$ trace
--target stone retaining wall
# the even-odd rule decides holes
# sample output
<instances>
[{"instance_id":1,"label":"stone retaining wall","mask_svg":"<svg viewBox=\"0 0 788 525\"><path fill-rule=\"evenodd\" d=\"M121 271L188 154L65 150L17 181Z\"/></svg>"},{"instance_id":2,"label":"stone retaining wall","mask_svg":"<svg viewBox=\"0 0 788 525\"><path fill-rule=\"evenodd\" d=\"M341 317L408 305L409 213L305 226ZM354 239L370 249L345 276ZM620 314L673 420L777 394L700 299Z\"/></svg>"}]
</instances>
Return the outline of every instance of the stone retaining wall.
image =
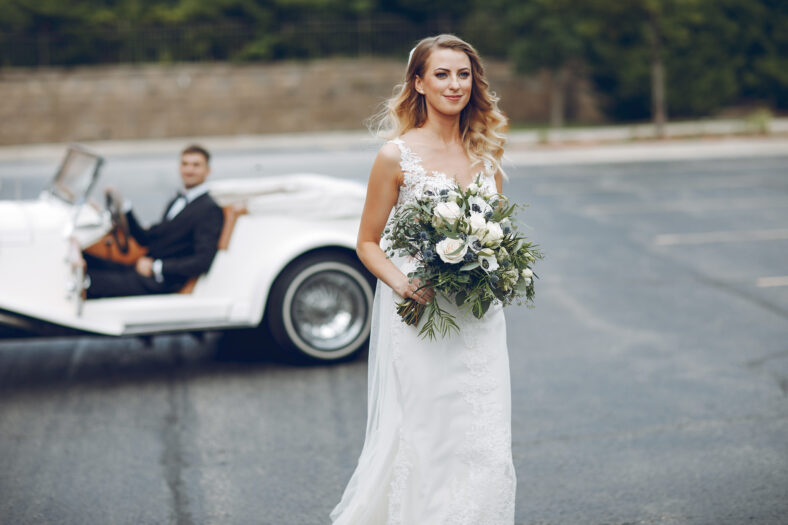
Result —
<instances>
[{"instance_id":1,"label":"stone retaining wall","mask_svg":"<svg viewBox=\"0 0 788 525\"><path fill-rule=\"evenodd\" d=\"M234 65L221 63L0 70L0 144L227 135L353 129L360 129L400 79L404 65L399 61L364 59ZM501 107L514 122L543 122L547 120L549 96L549 74L530 77L513 76L508 63L487 63L488 77L493 88L501 97ZM601 121L595 98L582 82L573 87L569 108L571 118L585 122Z\"/></svg>"}]
</instances>

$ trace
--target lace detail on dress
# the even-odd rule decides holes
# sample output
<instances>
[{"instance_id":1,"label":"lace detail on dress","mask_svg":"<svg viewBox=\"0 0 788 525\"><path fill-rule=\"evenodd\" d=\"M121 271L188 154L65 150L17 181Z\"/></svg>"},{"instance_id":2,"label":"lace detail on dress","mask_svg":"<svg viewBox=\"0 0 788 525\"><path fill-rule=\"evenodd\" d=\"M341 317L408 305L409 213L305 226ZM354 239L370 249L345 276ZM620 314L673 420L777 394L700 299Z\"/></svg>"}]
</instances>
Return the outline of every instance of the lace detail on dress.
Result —
<instances>
[{"instance_id":1,"label":"lace detail on dress","mask_svg":"<svg viewBox=\"0 0 788 525\"><path fill-rule=\"evenodd\" d=\"M399 208L402 204L416 200L422 197L425 192L429 191L436 195L443 189L454 189L457 182L443 172L435 171L428 172L422 165L422 159L409 148L401 138L397 138L390 141L398 146L400 153L400 167L403 173L403 183L400 189L396 207ZM491 175L492 165L489 161L484 160L484 172L479 172L482 176L482 189L493 193L497 191L494 179Z\"/></svg>"},{"instance_id":2,"label":"lace detail on dress","mask_svg":"<svg viewBox=\"0 0 788 525\"><path fill-rule=\"evenodd\" d=\"M496 401L495 391L502 386L492 367L494 356L480 336L485 332L474 325L480 322L468 314L461 332L464 345L461 358L468 370L468 376L461 384L461 394L469 406L474 421L468 429L462 446L458 452L459 459L469 466L466 479L454 479L451 486L453 511L445 524L460 525L491 525L512 524L514 517L516 483L511 456L511 432L504 409Z\"/></svg>"},{"instance_id":3,"label":"lace detail on dress","mask_svg":"<svg viewBox=\"0 0 788 525\"><path fill-rule=\"evenodd\" d=\"M413 465L411 457L411 451L407 442L402 436L400 431L399 444L392 470L392 476L390 490L387 521L386 525L403 525L403 503Z\"/></svg>"},{"instance_id":4,"label":"lace detail on dress","mask_svg":"<svg viewBox=\"0 0 788 525\"><path fill-rule=\"evenodd\" d=\"M500 471L487 468L483 468L478 470L470 472L466 479L457 484L452 485L452 496L451 511L442 525L511 525L514 521L514 495L513 484L506 477L502 477Z\"/></svg>"},{"instance_id":5,"label":"lace detail on dress","mask_svg":"<svg viewBox=\"0 0 788 525\"><path fill-rule=\"evenodd\" d=\"M402 332L405 325L402 319L397 312L396 307L390 308L391 319L390 323L391 329L391 362L395 367L401 356L402 349L401 340Z\"/></svg>"}]
</instances>

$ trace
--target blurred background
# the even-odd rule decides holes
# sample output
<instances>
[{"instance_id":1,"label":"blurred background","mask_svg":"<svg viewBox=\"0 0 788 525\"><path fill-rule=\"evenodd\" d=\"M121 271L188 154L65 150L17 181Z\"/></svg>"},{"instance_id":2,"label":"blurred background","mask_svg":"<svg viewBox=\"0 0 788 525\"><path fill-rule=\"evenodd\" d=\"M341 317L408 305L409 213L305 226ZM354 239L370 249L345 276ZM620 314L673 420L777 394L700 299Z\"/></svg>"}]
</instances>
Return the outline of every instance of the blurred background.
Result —
<instances>
[{"instance_id":1,"label":"blurred background","mask_svg":"<svg viewBox=\"0 0 788 525\"><path fill-rule=\"evenodd\" d=\"M241 134L362 128L366 119L401 78L408 51L420 37L451 31L473 43L486 60L490 79L514 128L654 121L656 135L664 135L665 121L705 118L734 118L746 121L753 131L768 131L772 117L788 110L788 6L781 0L457 0L131 0L0 0L0 144Z\"/></svg>"}]
</instances>

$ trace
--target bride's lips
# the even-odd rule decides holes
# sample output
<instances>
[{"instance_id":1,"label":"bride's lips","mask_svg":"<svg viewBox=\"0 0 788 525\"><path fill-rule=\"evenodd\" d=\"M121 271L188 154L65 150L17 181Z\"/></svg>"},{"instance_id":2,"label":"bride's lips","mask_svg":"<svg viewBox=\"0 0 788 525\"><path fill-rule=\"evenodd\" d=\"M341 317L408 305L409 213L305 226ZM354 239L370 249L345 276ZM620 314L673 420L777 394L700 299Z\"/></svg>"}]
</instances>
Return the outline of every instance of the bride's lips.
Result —
<instances>
[{"instance_id":1,"label":"bride's lips","mask_svg":"<svg viewBox=\"0 0 788 525\"><path fill-rule=\"evenodd\" d=\"M461 95L445 95L446 98L450 100L455 102L461 100L463 96Z\"/></svg>"}]
</instances>

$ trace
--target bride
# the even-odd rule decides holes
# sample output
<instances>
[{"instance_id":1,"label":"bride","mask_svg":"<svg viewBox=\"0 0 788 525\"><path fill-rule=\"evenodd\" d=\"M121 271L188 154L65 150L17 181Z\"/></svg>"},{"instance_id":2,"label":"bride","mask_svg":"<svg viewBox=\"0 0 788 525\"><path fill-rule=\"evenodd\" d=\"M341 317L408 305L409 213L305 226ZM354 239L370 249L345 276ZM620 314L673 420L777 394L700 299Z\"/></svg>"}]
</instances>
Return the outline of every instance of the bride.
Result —
<instances>
[{"instance_id":1,"label":"bride","mask_svg":"<svg viewBox=\"0 0 788 525\"><path fill-rule=\"evenodd\" d=\"M453 302L406 276L415 266L414 260L386 257L381 236L393 210L419 197L423 192L469 186L480 174L482 189L501 193L502 177L500 162L503 151L505 118L497 107L497 97L490 91L479 56L472 46L451 34L422 39L411 52L405 79L380 119L381 130L392 139L381 148L372 167L357 242L357 252L364 265L379 279L374 303L368 374L368 416L365 441L357 466L339 503L330 514L334 525L513 525L516 480L511 452L511 418L509 364L503 308L493 305L481 320L453 307ZM458 319L460 333L430 341L418 337L418 327L405 325L396 313L396 302L411 297L423 305L435 298Z\"/></svg>"}]
</instances>

